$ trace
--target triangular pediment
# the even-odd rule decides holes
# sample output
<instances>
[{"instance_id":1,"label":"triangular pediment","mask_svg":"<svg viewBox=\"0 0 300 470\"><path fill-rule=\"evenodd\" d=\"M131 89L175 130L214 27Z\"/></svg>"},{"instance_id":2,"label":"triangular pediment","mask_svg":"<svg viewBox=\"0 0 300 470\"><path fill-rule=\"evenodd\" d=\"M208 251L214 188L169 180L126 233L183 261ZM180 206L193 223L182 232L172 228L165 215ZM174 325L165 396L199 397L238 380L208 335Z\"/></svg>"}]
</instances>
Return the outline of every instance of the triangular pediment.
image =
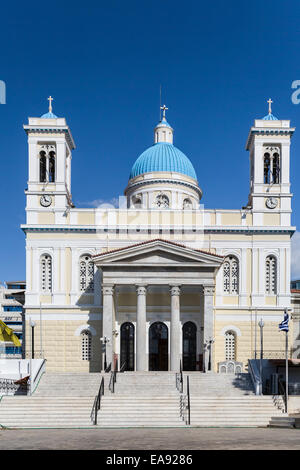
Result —
<instances>
[{"instance_id":1,"label":"triangular pediment","mask_svg":"<svg viewBox=\"0 0 300 470\"><path fill-rule=\"evenodd\" d=\"M207 252L188 247L165 240L153 240L151 241L129 246L94 256L94 261L97 266L112 265L132 265L142 266L187 265L219 267L223 260L223 257Z\"/></svg>"}]
</instances>

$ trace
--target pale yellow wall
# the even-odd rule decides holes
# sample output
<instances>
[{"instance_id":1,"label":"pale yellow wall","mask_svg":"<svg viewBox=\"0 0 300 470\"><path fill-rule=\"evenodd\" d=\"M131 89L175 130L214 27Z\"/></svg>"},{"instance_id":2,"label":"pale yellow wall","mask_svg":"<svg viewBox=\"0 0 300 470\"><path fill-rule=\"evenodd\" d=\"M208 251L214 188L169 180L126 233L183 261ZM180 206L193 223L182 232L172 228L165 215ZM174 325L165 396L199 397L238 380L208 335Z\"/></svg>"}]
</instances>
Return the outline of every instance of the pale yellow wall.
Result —
<instances>
[{"instance_id":1,"label":"pale yellow wall","mask_svg":"<svg viewBox=\"0 0 300 470\"><path fill-rule=\"evenodd\" d=\"M269 214L265 213L264 216L264 225L268 226L275 225L280 225L280 214L272 214L274 213Z\"/></svg>"},{"instance_id":2,"label":"pale yellow wall","mask_svg":"<svg viewBox=\"0 0 300 470\"><path fill-rule=\"evenodd\" d=\"M102 332L102 323L99 321L90 321L85 325L89 325L96 330L96 335L92 337L92 361L84 361L81 357L81 336L75 336L76 329L84 324L84 322L71 320L69 321L58 321L42 320L42 347L44 352L44 356L46 360L46 370L49 372L53 371L58 372L99 372L101 367L101 344L99 340ZM35 357L38 358L41 349L40 336L40 320L35 320L36 325L34 329L35 337L34 345L35 351ZM28 320L26 323L26 350L29 356L31 352L31 330Z\"/></svg>"},{"instance_id":3,"label":"pale yellow wall","mask_svg":"<svg viewBox=\"0 0 300 470\"><path fill-rule=\"evenodd\" d=\"M223 299L223 304L228 305L238 305L239 300L238 296L233 295L229 295L227 296L223 296L222 301Z\"/></svg>"},{"instance_id":4,"label":"pale yellow wall","mask_svg":"<svg viewBox=\"0 0 300 470\"><path fill-rule=\"evenodd\" d=\"M272 295L274 296L266 296L265 299L265 304L269 306L276 306L276 296Z\"/></svg>"},{"instance_id":5,"label":"pale yellow wall","mask_svg":"<svg viewBox=\"0 0 300 470\"><path fill-rule=\"evenodd\" d=\"M94 212L80 212L82 211L78 212L78 224L81 225L94 225L95 223L95 216Z\"/></svg>"},{"instance_id":6,"label":"pale yellow wall","mask_svg":"<svg viewBox=\"0 0 300 470\"><path fill-rule=\"evenodd\" d=\"M237 342L237 353L236 360L243 363L244 371L249 358L254 358L255 346L255 326L254 315L252 321L227 321L215 320L215 366L217 371L217 363L225 360L225 337L221 335L223 328L233 325L239 329L241 333L241 336L236 336ZM285 349L285 334L284 334L278 330L278 322L268 321L264 316L264 351L271 351L284 353ZM257 327L256 336L256 344L257 358L260 354L260 334L259 327ZM289 337L289 342L291 343L293 336L293 326L291 322L290 326ZM242 313L238 311L239 315Z\"/></svg>"},{"instance_id":7,"label":"pale yellow wall","mask_svg":"<svg viewBox=\"0 0 300 470\"><path fill-rule=\"evenodd\" d=\"M232 213L223 213L222 216L222 224L225 225L241 225L241 215L239 212L238 214Z\"/></svg>"},{"instance_id":8,"label":"pale yellow wall","mask_svg":"<svg viewBox=\"0 0 300 470\"><path fill-rule=\"evenodd\" d=\"M38 224L43 224L47 225L54 224L55 222L55 214L52 212L39 212L38 215Z\"/></svg>"}]
</instances>

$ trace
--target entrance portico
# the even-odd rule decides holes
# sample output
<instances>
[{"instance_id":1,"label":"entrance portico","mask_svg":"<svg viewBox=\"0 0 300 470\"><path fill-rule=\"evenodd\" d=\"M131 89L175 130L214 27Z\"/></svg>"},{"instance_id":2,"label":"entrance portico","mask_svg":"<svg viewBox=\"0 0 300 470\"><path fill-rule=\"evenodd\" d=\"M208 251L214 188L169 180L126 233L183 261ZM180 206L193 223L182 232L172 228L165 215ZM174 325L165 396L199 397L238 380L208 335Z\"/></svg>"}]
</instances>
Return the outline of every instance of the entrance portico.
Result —
<instances>
[{"instance_id":1,"label":"entrance portico","mask_svg":"<svg viewBox=\"0 0 300 470\"><path fill-rule=\"evenodd\" d=\"M121 357L121 341L123 341L123 360L126 349L135 356L134 369L139 371L156 370L167 370L178 371L184 350L186 354L203 355L203 345L214 337L214 320L213 303L215 275L223 260L223 257L164 240L157 239L94 256L94 263L102 272L103 314L103 335L109 340L106 346L107 363L112 362L115 354ZM187 321L194 322L194 343L194 350L189 347L183 347L183 341L190 341L185 330L185 336L182 335L183 326ZM118 302L117 292L136 298L132 309L125 314ZM199 300L188 308L193 314L182 311L181 304L182 293L187 299L193 296ZM125 336L121 326L126 322L131 324L131 347L124 347ZM169 296L169 303L165 306L148 304L148 298L156 299L160 296ZM185 361L185 364L195 364L195 361Z\"/></svg>"}]
</instances>

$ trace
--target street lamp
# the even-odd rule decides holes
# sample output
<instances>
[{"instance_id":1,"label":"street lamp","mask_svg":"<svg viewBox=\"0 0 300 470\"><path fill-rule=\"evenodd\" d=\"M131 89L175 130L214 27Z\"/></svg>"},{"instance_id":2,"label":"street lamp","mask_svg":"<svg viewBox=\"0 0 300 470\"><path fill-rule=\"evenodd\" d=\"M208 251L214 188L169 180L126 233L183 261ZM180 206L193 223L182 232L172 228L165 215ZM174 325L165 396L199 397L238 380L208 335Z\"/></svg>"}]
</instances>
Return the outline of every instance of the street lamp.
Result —
<instances>
[{"instance_id":1,"label":"street lamp","mask_svg":"<svg viewBox=\"0 0 300 470\"><path fill-rule=\"evenodd\" d=\"M105 337L101 337L100 340L104 346L104 371L106 371L107 367L107 362L106 351L106 347L107 343L111 340L108 337L104 336Z\"/></svg>"},{"instance_id":2,"label":"street lamp","mask_svg":"<svg viewBox=\"0 0 300 470\"><path fill-rule=\"evenodd\" d=\"M30 325L32 330L31 331L31 340L32 344L31 347L32 355L32 359L34 359L34 328L36 325L36 323L32 320L30 320Z\"/></svg>"},{"instance_id":3,"label":"street lamp","mask_svg":"<svg viewBox=\"0 0 300 470\"><path fill-rule=\"evenodd\" d=\"M258 324L260 328L260 337L261 341L260 352L260 370L261 388L261 393L262 395L263 387L263 331L264 323L262 318L261 318Z\"/></svg>"}]
</instances>

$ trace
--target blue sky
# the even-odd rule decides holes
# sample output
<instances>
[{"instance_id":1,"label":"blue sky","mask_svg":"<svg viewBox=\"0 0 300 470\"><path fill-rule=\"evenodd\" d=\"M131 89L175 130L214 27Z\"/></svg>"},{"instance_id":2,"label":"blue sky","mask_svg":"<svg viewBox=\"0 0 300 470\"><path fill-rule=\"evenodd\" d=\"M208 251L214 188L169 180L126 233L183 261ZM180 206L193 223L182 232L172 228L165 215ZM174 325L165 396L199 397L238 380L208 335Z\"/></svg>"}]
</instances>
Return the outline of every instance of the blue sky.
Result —
<instances>
[{"instance_id":1,"label":"blue sky","mask_svg":"<svg viewBox=\"0 0 300 470\"><path fill-rule=\"evenodd\" d=\"M1 137L0 146L2 183L0 187L2 216L0 263L0 281L25 277L25 238L18 226L25 221L25 190L27 179L27 141L22 126L30 116L39 116L47 111L49 94L54 97L53 110L57 115L66 117L77 146L72 159L72 191L75 204L82 207L96 200L109 200L120 195L126 186L131 167L137 157L153 140L153 129L159 118L159 89L162 84L162 99L169 108L167 118L175 130L175 143L193 162L203 194L202 202L208 208L239 208L247 202L249 186L249 162L245 144L249 129L255 119L267 114L267 98L273 98L273 113L279 118L289 119L296 128L300 122L300 106L291 102L291 83L299 78L300 2L292 0L284 4L277 0L250 1L231 0L210 2L169 0L159 1L87 1L83 3L53 0L49 3L12 1L1 6L1 56L0 79L5 81L7 88L7 103L0 106ZM293 224L300 226L300 192L297 186L299 171L300 129L292 139L291 176L293 199Z\"/></svg>"}]
</instances>

